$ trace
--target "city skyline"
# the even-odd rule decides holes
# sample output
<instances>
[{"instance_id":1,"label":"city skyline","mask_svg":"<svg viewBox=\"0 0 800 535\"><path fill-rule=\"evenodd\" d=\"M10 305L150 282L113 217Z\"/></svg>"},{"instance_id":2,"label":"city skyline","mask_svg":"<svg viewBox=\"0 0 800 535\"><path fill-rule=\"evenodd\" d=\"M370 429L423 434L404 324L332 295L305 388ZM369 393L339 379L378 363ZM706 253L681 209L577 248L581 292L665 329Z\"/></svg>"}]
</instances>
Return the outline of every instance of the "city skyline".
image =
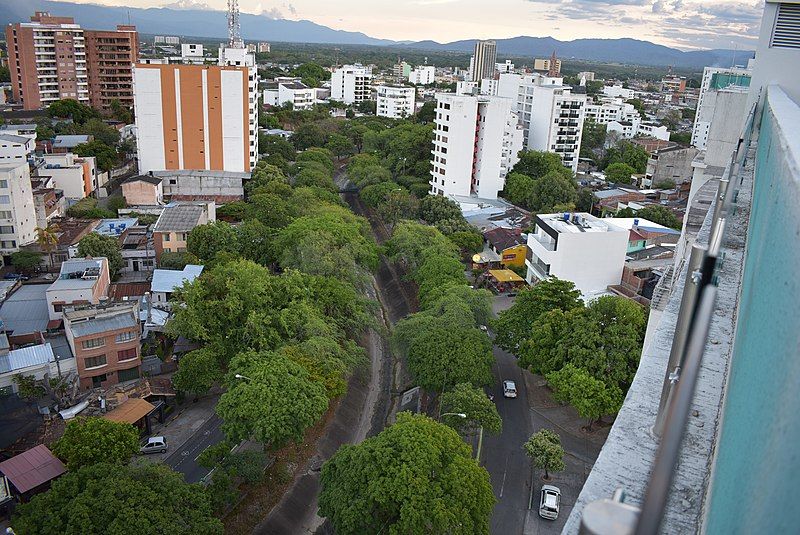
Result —
<instances>
[{"instance_id":1,"label":"city skyline","mask_svg":"<svg viewBox=\"0 0 800 535\"><path fill-rule=\"evenodd\" d=\"M318 0L243 0L240 5L241 12L288 20L308 20L338 30L362 32L372 37L402 41L432 40L446 42L467 39L499 39L520 36L550 36L563 40L582 38L636 38L682 49L753 47L755 43L756 29L760 23L763 2L724 1L711 4L698 0L498 0L488 12L481 0L407 0L370 6L368 11L355 0L341 0L334 10ZM222 10L226 8L225 0L92 0L73 0L79 3L99 3L112 6L129 6L139 8L205 9Z\"/></svg>"}]
</instances>

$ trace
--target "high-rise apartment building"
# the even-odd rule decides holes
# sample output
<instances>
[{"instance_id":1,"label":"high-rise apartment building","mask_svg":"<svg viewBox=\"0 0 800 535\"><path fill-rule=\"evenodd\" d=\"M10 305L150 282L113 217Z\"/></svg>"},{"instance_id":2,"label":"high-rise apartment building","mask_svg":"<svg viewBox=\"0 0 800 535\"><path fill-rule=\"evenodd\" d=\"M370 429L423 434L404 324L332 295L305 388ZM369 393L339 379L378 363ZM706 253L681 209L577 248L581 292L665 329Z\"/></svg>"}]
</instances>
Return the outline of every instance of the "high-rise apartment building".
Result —
<instances>
[{"instance_id":1,"label":"high-rise apartment building","mask_svg":"<svg viewBox=\"0 0 800 535\"><path fill-rule=\"evenodd\" d=\"M747 68L739 67L728 68L714 67L705 67L703 75L692 133L691 144L701 150L706 150L711 125L717 106L727 99L720 94L727 92L746 93L750 85L752 70L749 65ZM738 123L741 118L737 116L733 119Z\"/></svg>"},{"instance_id":2,"label":"high-rise apartment building","mask_svg":"<svg viewBox=\"0 0 800 535\"><path fill-rule=\"evenodd\" d=\"M376 115L396 119L409 117L415 113L415 105L416 91L414 87L399 87L382 85L375 87L377 96L377 100Z\"/></svg>"},{"instance_id":3,"label":"high-rise apartment building","mask_svg":"<svg viewBox=\"0 0 800 535\"><path fill-rule=\"evenodd\" d=\"M70 17L55 17L46 12L36 12L29 22L11 24L6 27L6 38L8 45L13 98L27 110L39 109L61 99L73 99L100 109L107 108L112 100L116 99L128 106L132 105L132 66L138 55L138 35L134 26L118 26L116 31L104 31L84 30Z\"/></svg>"},{"instance_id":4,"label":"high-rise apartment building","mask_svg":"<svg viewBox=\"0 0 800 535\"><path fill-rule=\"evenodd\" d=\"M14 252L18 251L20 246L32 243L36 238L36 215L30 178L29 167L27 161L20 162L0 162L0 253L4 258L4 265L10 260L7 256Z\"/></svg>"},{"instance_id":5,"label":"high-rise apartment building","mask_svg":"<svg viewBox=\"0 0 800 535\"><path fill-rule=\"evenodd\" d=\"M249 172L255 165L258 154L258 115L257 76L254 56L245 49L220 48L218 65L148 64L136 64L134 68L134 97L137 122L137 147L140 172L186 169Z\"/></svg>"},{"instance_id":6,"label":"high-rise apartment building","mask_svg":"<svg viewBox=\"0 0 800 535\"><path fill-rule=\"evenodd\" d=\"M89 96L91 106L99 110L108 110L112 101L117 100L128 109L133 107L133 64L137 61L139 50L138 35L135 26L117 25L116 31L92 30L85 31L86 56L88 67Z\"/></svg>"},{"instance_id":7,"label":"high-rise apartment building","mask_svg":"<svg viewBox=\"0 0 800 535\"><path fill-rule=\"evenodd\" d=\"M419 65L415 69L411 70L408 76L408 81L413 84L420 85L428 85L434 83L435 79L435 67L431 66Z\"/></svg>"},{"instance_id":8,"label":"high-rise apartment building","mask_svg":"<svg viewBox=\"0 0 800 535\"><path fill-rule=\"evenodd\" d=\"M523 133L518 124L518 117L512 110L515 102L511 99L482 95L476 96L445 94L437 94L436 123L432 151L431 194L467 196L474 195L480 198L495 199L504 186L505 177L518 160L518 154L523 146Z\"/></svg>"},{"instance_id":9,"label":"high-rise apartment building","mask_svg":"<svg viewBox=\"0 0 800 535\"><path fill-rule=\"evenodd\" d=\"M559 76L561 71L561 60L554 56L546 59L542 58L538 58L534 59L533 69L536 71L542 71L554 76Z\"/></svg>"},{"instance_id":10,"label":"high-rise apartment building","mask_svg":"<svg viewBox=\"0 0 800 535\"><path fill-rule=\"evenodd\" d=\"M370 67L358 64L354 65L345 65L333 71L331 78L331 99L349 104L362 102L370 99L371 95L371 87L372 73Z\"/></svg>"},{"instance_id":11,"label":"high-rise apartment building","mask_svg":"<svg viewBox=\"0 0 800 535\"><path fill-rule=\"evenodd\" d=\"M493 76L496 63L497 51L497 46L495 40L487 40L485 41L476 41L475 48L471 68L471 80L478 82L485 78L490 78Z\"/></svg>"},{"instance_id":12,"label":"high-rise apartment building","mask_svg":"<svg viewBox=\"0 0 800 535\"><path fill-rule=\"evenodd\" d=\"M27 110L32 110L44 107L57 100L69 98L89 104L89 93L86 52L84 30L70 17L55 17L46 12L36 12L29 22L11 24L6 27L6 40L8 49L13 98Z\"/></svg>"}]
</instances>

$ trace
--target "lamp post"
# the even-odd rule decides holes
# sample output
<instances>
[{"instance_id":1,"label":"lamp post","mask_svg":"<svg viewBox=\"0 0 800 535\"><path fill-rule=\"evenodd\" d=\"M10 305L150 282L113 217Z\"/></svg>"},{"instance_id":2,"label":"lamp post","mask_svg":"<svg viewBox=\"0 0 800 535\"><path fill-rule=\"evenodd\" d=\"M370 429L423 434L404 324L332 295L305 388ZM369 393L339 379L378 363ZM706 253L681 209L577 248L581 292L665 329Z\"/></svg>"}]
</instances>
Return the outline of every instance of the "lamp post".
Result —
<instances>
[{"instance_id":1,"label":"lamp post","mask_svg":"<svg viewBox=\"0 0 800 535\"><path fill-rule=\"evenodd\" d=\"M450 415L453 416L457 416L463 419L467 419L467 415L463 413L445 413L440 415L439 419L441 419L441 417Z\"/></svg>"},{"instance_id":2,"label":"lamp post","mask_svg":"<svg viewBox=\"0 0 800 535\"><path fill-rule=\"evenodd\" d=\"M253 379L249 377L239 374L235 374L234 378L241 380L253 381Z\"/></svg>"}]
</instances>

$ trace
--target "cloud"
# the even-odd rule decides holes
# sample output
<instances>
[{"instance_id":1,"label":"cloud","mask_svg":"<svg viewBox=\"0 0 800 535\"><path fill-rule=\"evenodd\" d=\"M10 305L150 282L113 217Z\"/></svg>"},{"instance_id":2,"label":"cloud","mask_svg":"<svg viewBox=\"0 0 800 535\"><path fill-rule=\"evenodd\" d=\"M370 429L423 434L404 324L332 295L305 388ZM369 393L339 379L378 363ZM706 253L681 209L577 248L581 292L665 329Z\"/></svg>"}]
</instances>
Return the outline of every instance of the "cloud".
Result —
<instances>
[{"instance_id":1,"label":"cloud","mask_svg":"<svg viewBox=\"0 0 800 535\"><path fill-rule=\"evenodd\" d=\"M297 15L297 11L291 3L283 2L280 7L272 6L265 6L260 2L253 7L252 13L270 18L276 20L289 18L285 15L284 10L289 12L293 17Z\"/></svg>"},{"instance_id":2,"label":"cloud","mask_svg":"<svg viewBox=\"0 0 800 535\"><path fill-rule=\"evenodd\" d=\"M165 8L176 10L213 10L207 3L201 1L195 0L178 0L172 3L163 5L164 9Z\"/></svg>"}]
</instances>

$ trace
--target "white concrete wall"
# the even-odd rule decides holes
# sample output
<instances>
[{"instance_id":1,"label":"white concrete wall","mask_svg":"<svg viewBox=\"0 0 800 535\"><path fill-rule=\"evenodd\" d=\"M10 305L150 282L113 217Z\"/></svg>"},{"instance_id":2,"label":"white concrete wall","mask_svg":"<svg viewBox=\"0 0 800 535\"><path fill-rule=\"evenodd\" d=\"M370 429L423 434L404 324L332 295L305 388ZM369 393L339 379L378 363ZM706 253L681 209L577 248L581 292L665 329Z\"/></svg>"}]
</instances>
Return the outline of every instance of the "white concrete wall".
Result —
<instances>
[{"instance_id":1,"label":"white concrete wall","mask_svg":"<svg viewBox=\"0 0 800 535\"><path fill-rule=\"evenodd\" d=\"M415 110L415 103L416 93L415 88L411 87L376 86L377 102L377 115L396 119L411 116Z\"/></svg>"},{"instance_id":2,"label":"white concrete wall","mask_svg":"<svg viewBox=\"0 0 800 535\"><path fill-rule=\"evenodd\" d=\"M0 232L0 241L5 242L12 241L16 244L12 247L6 247L0 242L0 253L7 254L18 251L20 246L32 243L36 237L35 229L37 221L30 179L28 163L14 164L0 164L0 180L5 181L5 188L0 183L0 227L13 227L13 232Z\"/></svg>"},{"instance_id":3,"label":"white concrete wall","mask_svg":"<svg viewBox=\"0 0 800 535\"><path fill-rule=\"evenodd\" d=\"M159 69L141 68L134 66L133 72L134 82L134 105L137 127L137 148L139 168L140 172L144 173L150 170L160 170L165 168L166 162L164 150L163 113L161 91L161 78Z\"/></svg>"},{"instance_id":4,"label":"white concrete wall","mask_svg":"<svg viewBox=\"0 0 800 535\"><path fill-rule=\"evenodd\" d=\"M796 49L775 47L771 46L771 39L778 12L778 8L781 2L777 0L766 0L763 14L758 46L756 50L756 57L750 94L746 107L748 111L758 99L762 87L773 84L779 85L794 102L800 103L800 50ZM781 0L785 3L794 4L797 0Z\"/></svg>"},{"instance_id":5,"label":"white concrete wall","mask_svg":"<svg viewBox=\"0 0 800 535\"><path fill-rule=\"evenodd\" d=\"M434 134L433 168L431 183L431 194L458 195L469 196L471 188L472 168L478 100L474 97L445 94L437 94L436 127ZM444 109L444 105L449 105L451 109ZM442 171L437 174L436 169Z\"/></svg>"},{"instance_id":6,"label":"white concrete wall","mask_svg":"<svg viewBox=\"0 0 800 535\"><path fill-rule=\"evenodd\" d=\"M221 74L221 86L222 122L223 134L222 138L223 152L223 168L227 171L245 171L245 165L243 149L243 140L245 135L244 126L245 119L242 103L245 98L243 94L243 82L242 77L247 74L241 71L223 70Z\"/></svg>"}]
</instances>

